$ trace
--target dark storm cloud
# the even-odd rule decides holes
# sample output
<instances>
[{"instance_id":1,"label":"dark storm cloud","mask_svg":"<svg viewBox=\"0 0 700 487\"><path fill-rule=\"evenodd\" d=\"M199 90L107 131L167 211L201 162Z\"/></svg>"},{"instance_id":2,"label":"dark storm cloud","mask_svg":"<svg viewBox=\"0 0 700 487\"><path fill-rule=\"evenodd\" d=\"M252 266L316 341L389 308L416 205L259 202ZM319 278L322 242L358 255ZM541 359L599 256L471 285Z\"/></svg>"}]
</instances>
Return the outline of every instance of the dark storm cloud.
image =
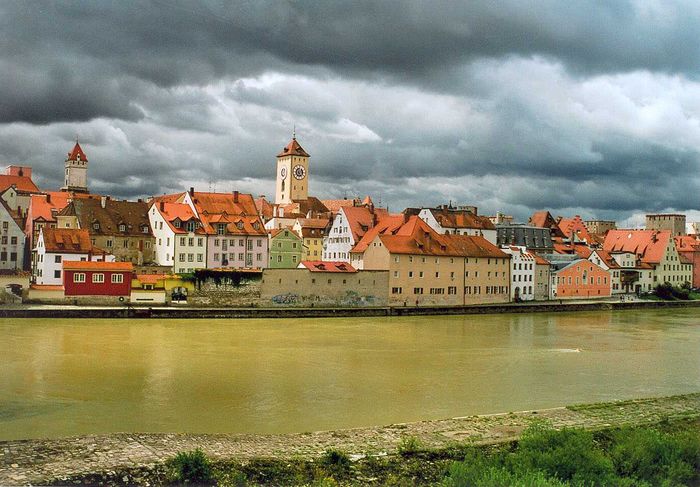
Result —
<instances>
[{"instance_id":1,"label":"dark storm cloud","mask_svg":"<svg viewBox=\"0 0 700 487\"><path fill-rule=\"evenodd\" d=\"M563 60L573 71L600 72L647 69L696 75L700 66L700 19L697 6L689 2L564 2L482 1L437 5L424 2L246 2L155 0L148 2L6 2L0 8L2 40L2 85L5 91L0 120L44 123L53 120L84 120L98 116L133 119L141 115L130 103L128 81L133 78L167 87L210 82L214 79L255 75L272 68L302 71L316 65L359 76L390 76L401 82L427 83L453 70L472 58L541 55Z\"/></svg>"},{"instance_id":2,"label":"dark storm cloud","mask_svg":"<svg viewBox=\"0 0 700 487\"><path fill-rule=\"evenodd\" d=\"M696 2L616 1L474 1L463 4L424 2L207 1L153 0L142 2L84 2L34 1L0 2L0 160L33 165L37 181L46 188L61 185L63 159L78 132L90 159L91 190L123 197L136 197L183 189L190 184L270 194L276 154L288 140L294 125L304 146L312 155L312 190L321 197L338 197L346 193L381 195L394 207L456 201L479 204L485 211L512 210L521 218L539 207L611 215L640 209L697 208L700 143L700 87L697 82L700 64L700 7Z\"/></svg>"}]
</instances>

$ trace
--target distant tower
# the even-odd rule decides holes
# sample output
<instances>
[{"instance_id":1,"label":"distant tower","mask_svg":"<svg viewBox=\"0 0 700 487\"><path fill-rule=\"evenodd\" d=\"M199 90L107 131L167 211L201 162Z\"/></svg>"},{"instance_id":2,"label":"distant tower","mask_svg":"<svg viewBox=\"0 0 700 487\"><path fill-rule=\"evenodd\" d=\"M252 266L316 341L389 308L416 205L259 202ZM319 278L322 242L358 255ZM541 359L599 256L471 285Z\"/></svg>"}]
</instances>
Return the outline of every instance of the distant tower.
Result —
<instances>
[{"instance_id":1,"label":"distant tower","mask_svg":"<svg viewBox=\"0 0 700 487\"><path fill-rule=\"evenodd\" d=\"M276 192L275 203L280 204L288 204L295 200L306 200L308 197L308 163L310 155L298 144L294 133L292 140L277 156L277 165Z\"/></svg>"},{"instance_id":2,"label":"distant tower","mask_svg":"<svg viewBox=\"0 0 700 487\"><path fill-rule=\"evenodd\" d=\"M65 160L65 169L64 184L61 191L88 192L87 183L87 171L88 159L80 146L76 137L76 142L74 147Z\"/></svg>"}]
</instances>

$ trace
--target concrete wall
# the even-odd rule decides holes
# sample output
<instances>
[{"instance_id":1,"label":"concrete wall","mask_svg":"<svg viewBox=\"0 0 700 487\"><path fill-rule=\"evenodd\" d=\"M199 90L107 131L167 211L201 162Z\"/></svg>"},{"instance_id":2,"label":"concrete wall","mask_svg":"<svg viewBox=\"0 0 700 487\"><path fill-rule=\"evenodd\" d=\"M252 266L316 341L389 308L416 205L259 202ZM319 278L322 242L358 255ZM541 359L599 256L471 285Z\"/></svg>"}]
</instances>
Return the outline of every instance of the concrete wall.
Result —
<instances>
[{"instance_id":1,"label":"concrete wall","mask_svg":"<svg viewBox=\"0 0 700 487\"><path fill-rule=\"evenodd\" d=\"M306 269L266 269L263 273L261 292L261 299L265 305L296 306L386 306L388 297L389 287L388 271L379 270L371 271L361 271L354 273L320 272L312 272Z\"/></svg>"}]
</instances>

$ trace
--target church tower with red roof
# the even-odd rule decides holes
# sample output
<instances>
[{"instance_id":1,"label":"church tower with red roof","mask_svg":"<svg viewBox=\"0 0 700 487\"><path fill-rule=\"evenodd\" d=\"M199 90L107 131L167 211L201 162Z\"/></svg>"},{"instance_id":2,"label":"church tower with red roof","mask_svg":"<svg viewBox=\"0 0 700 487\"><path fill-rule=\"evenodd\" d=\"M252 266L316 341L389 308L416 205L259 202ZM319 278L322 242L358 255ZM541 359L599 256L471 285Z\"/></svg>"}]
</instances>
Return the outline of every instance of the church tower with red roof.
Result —
<instances>
[{"instance_id":1,"label":"church tower with red roof","mask_svg":"<svg viewBox=\"0 0 700 487\"><path fill-rule=\"evenodd\" d=\"M68 191L88 193L87 182L87 172L88 160L77 140L71 152L69 152L65 162L64 186L60 189L63 191Z\"/></svg>"},{"instance_id":2,"label":"church tower with red roof","mask_svg":"<svg viewBox=\"0 0 700 487\"><path fill-rule=\"evenodd\" d=\"M308 199L308 165L310 156L298 143L294 134L293 138L282 150L277 156L276 196L275 201L276 204L288 204L295 201Z\"/></svg>"}]
</instances>

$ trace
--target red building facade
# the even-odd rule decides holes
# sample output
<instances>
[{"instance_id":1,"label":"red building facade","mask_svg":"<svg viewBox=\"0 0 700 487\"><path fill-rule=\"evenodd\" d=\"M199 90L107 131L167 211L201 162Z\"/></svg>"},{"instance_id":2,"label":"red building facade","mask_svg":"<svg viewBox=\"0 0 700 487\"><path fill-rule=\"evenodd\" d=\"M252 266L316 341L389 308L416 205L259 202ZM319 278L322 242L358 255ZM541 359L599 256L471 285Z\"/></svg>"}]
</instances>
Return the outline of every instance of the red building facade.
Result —
<instances>
[{"instance_id":1,"label":"red building facade","mask_svg":"<svg viewBox=\"0 0 700 487\"><path fill-rule=\"evenodd\" d=\"M130 293L133 274L133 265L129 262L98 262L76 261L63 261L63 280L65 296L123 296L128 297Z\"/></svg>"},{"instance_id":2,"label":"red building facade","mask_svg":"<svg viewBox=\"0 0 700 487\"><path fill-rule=\"evenodd\" d=\"M556 298L574 298L607 297L611 296L611 281L609 272L594 263L587 260L582 259L572 262L555 272L554 282L556 286Z\"/></svg>"}]
</instances>

